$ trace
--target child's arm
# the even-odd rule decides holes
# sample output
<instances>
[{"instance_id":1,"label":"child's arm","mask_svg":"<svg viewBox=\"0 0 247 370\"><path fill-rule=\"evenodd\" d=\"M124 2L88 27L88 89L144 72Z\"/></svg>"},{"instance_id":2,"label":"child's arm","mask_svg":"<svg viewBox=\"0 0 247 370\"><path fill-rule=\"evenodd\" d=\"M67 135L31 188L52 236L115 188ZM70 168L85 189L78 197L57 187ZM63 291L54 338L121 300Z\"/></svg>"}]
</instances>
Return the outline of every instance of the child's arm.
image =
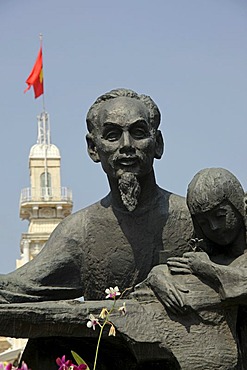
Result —
<instances>
[{"instance_id":1,"label":"child's arm","mask_svg":"<svg viewBox=\"0 0 247 370\"><path fill-rule=\"evenodd\" d=\"M196 275L206 283L209 283L219 293L221 300L232 300L236 303L247 304L247 262L245 265L246 255L239 257L239 268L236 262L229 266L220 265L211 261L205 252L187 252L181 257L177 257L169 258L167 262L171 273L190 273Z\"/></svg>"}]
</instances>

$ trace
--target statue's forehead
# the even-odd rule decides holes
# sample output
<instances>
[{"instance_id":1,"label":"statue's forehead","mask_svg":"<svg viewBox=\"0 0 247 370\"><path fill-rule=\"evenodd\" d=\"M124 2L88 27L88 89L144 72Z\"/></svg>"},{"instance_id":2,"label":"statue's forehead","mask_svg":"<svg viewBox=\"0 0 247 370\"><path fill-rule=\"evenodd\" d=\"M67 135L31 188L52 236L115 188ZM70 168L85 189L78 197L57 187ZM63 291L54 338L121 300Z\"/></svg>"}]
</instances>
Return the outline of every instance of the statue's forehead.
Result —
<instances>
[{"instance_id":1,"label":"statue's forehead","mask_svg":"<svg viewBox=\"0 0 247 370\"><path fill-rule=\"evenodd\" d=\"M198 217L208 216L209 218L212 214L213 215L219 210L225 209L226 210L231 210L235 212L235 209L231 202L227 199L222 199L218 200L214 198L212 199L211 200L209 196L209 199L203 203L201 205L197 212L195 212L195 216Z\"/></svg>"},{"instance_id":2,"label":"statue's forehead","mask_svg":"<svg viewBox=\"0 0 247 370\"><path fill-rule=\"evenodd\" d=\"M141 101L134 98L123 97L119 97L110 100L103 103L99 109L99 120L102 124L105 122L119 123L126 122L134 122L138 120L143 119L147 121L149 120L149 112L147 108Z\"/></svg>"}]
</instances>

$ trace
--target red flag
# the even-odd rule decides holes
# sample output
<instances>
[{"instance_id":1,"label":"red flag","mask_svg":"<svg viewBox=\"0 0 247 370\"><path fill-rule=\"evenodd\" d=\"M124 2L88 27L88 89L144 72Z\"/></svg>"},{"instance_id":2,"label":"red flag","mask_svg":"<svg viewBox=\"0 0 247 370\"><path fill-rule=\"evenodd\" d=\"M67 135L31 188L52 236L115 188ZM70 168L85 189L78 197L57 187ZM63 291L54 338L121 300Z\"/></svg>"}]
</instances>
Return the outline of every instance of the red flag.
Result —
<instances>
[{"instance_id":1,"label":"red flag","mask_svg":"<svg viewBox=\"0 0 247 370\"><path fill-rule=\"evenodd\" d=\"M29 86L25 89L24 93L30 89L32 85L33 86L35 98L37 98L44 93L43 78L43 71L42 52L42 48L41 46L36 60L36 61L30 74L26 81L27 85Z\"/></svg>"}]
</instances>

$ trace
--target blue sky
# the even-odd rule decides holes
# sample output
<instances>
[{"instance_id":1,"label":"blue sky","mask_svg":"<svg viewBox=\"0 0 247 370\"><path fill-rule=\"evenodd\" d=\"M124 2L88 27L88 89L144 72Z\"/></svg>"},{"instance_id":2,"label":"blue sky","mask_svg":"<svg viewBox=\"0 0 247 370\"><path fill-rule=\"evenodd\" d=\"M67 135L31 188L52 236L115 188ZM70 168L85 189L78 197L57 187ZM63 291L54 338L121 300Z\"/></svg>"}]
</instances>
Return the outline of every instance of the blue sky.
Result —
<instances>
[{"instance_id":1,"label":"blue sky","mask_svg":"<svg viewBox=\"0 0 247 370\"><path fill-rule=\"evenodd\" d=\"M151 96L157 102L162 114L161 129L165 137L166 149L163 158L154 164L159 186L185 196L188 183L196 172L205 167L224 167L233 172L247 190L246 142L247 130L247 4L245 0L163 0L147 1L127 0L123 1L47 0L1 0L0 5L0 37L1 43L0 64L1 138L0 154L2 161L1 204L0 215L1 255L0 272L4 273L14 269L16 260L19 256L19 243L22 232L26 232L28 223L19 219L19 200L21 189L29 186L28 156L30 148L37 140L37 127L36 116L42 111L42 98L34 99L32 90L24 94L25 81L31 70L39 49L39 32L43 33L44 41L43 48L46 110L50 113L52 142L59 147L62 157L62 185L72 188L75 211L96 201L108 192L107 180L99 165L92 162L87 156L85 140L85 116L89 107L100 94L117 87L126 87Z\"/></svg>"}]
</instances>

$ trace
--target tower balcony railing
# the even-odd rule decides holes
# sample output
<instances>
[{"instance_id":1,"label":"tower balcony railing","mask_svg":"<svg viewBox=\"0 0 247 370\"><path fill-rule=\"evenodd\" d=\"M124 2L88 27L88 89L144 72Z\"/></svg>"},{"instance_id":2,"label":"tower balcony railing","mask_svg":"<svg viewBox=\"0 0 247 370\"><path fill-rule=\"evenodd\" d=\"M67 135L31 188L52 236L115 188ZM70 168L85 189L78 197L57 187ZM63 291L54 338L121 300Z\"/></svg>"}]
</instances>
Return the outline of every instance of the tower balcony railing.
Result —
<instances>
[{"instance_id":1,"label":"tower balcony railing","mask_svg":"<svg viewBox=\"0 0 247 370\"><path fill-rule=\"evenodd\" d=\"M49 201L53 202L60 201L72 202L72 192L69 188L65 187L56 188L50 187L42 187L38 188L25 188L21 190L20 204L30 202Z\"/></svg>"}]
</instances>

